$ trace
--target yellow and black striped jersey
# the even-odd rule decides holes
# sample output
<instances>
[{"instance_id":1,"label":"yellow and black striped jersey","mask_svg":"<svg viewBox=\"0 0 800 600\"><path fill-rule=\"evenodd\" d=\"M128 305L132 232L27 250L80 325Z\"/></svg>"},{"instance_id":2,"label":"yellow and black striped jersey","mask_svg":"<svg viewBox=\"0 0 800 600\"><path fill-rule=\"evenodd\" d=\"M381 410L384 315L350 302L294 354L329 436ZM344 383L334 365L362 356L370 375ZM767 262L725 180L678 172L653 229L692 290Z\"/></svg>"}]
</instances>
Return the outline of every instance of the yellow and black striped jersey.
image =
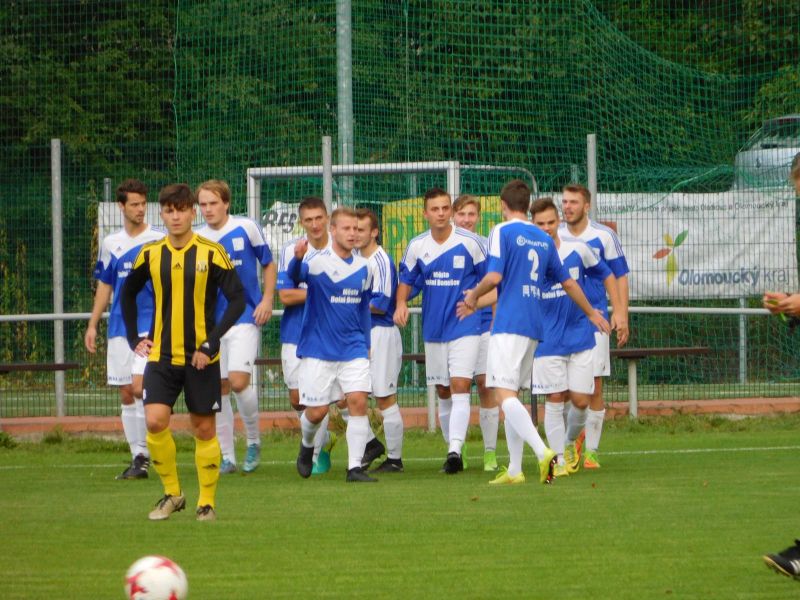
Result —
<instances>
[{"instance_id":1,"label":"yellow and black striped jersey","mask_svg":"<svg viewBox=\"0 0 800 600\"><path fill-rule=\"evenodd\" d=\"M149 338L154 342L148 360L178 366L189 364L194 351L200 350L212 357L212 362L219 360L218 353L221 337L237 320L245 308L244 288L224 248L219 244L194 234L187 244L179 249L172 246L168 237L143 245L122 289L122 309L129 343L133 349L140 341L136 325L137 314L136 295L148 280L152 282L155 305ZM219 322L215 323L214 318L218 289L227 297L228 305ZM205 341L209 345L201 348Z\"/></svg>"}]
</instances>

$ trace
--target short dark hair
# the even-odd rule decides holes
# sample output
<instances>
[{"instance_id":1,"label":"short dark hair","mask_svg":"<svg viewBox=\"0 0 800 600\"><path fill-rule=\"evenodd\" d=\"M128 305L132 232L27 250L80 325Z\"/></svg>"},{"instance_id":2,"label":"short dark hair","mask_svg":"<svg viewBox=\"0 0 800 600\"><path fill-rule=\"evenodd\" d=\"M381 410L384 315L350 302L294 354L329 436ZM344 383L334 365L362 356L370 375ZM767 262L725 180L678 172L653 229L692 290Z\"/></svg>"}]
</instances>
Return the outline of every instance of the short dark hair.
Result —
<instances>
[{"instance_id":1,"label":"short dark hair","mask_svg":"<svg viewBox=\"0 0 800 600\"><path fill-rule=\"evenodd\" d=\"M520 179L514 179L505 184L500 193L500 198L512 211L517 212L527 213L529 209L531 201L531 191L527 183Z\"/></svg>"},{"instance_id":2,"label":"short dark hair","mask_svg":"<svg viewBox=\"0 0 800 600\"><path fill-rule=\"evenodd\" d=\"M193 207L197 202L194 193L188 185L183 183L167 185L160 190L158 200L161 207L170 206L180 210Z\"/></svg>"},{"instance_id":3,"label":"short dark hair","mask_svg":"<svg viewBox=\"0 0 800 600\"><path fill-rule=\"evenodd\" d=\"M379 229L378 219L376 214L371 209L367 208L358 208L356 211L356 215L359 220L364 219L370 219L370 229Z\"/></svg>"},{"instance_id":4,"label":"short dark hair","mask_svg":"<svg viewBox=\"0 0 800 600\"><path fill-rule=\"evenodd\" d=\"M325 214L328 214L327 208L324 202L321 198L313 196L309 196L304 198L300 203L298 209L298 214L305 210L318 209L322 209Z\"/></svg>"},{"instance_id":5,"label":"short dark hair","mask_svg":"<svg viewBox=\"0 0 800 600\"><path fill-rule=\"evenodd\" d=\"M129 178L120 183L116 190L116 201L122 204L126 204L127 200L127 193L135 193L140 194L146 197L148 192L148 188L144 183L137 179Z\"/></svg>"},{"instance_id":6,"label":"short dark hair","mask_svg":"<svg viewBox=\"0 0 800 600\"><path fill-rule=\"evenodd\" d=\"M572 183L567 185L563 187L562 191L576 193L580 194L587 203L591 203L591 192L585 186L576 183Z\"/></svg>"},{"instance_id":7,"label":"short dark hair","mask_svg":"<svg viewBox=\"0 0 800 600\"><path fill-rule=\"evenodd\" d=\"M457 213L468 205L474 205L479 214L481 209L480 202L478 197L473 195L467 194L461 194L453 203L453 211Z\"/></svg>"},{"instance_id":8,"label":"short dark hair","mask_svg":"<svg viewBox=\"0 0 800 600\"><path fill-rule=\"evenodd\" d=\"M442 188L437 187L433 187L426 191L424 195L424 208L427 208L428 202L431 199L444 196L450 199L450 194Z\"/></svg>"},{"instance_id":9,"label":"short dark hair","mask_svg":"<svg viewBox=\"0 0 800 600\"><path fill-rule=\"evenodd\" d=\"M543 197L534 201L531 206L530 211L532 219L537 214L545 211L551 209L555 211L556 216L559 216L559 212L557 207L552 197Z\"/></svg>"}]
</instances>

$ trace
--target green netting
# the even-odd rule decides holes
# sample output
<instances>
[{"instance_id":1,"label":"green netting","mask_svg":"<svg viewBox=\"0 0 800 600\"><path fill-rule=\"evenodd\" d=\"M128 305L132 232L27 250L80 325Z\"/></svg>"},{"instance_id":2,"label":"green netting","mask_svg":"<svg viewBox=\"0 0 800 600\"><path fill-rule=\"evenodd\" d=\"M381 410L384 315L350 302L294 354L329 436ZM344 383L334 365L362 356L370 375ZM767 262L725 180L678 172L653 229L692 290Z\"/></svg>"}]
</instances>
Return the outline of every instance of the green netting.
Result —
<instances>
[{"instance_id":1,"label":"green netting","mask_svg":"<svg viewBox=\"0 0 800 600\"><path fill-rule=\"evenodd\" d=\"M491 199L511 176L534 177L540 194L556 193L564 183L587 180L586 134L597 134L599 191L629 194L627 215L659 241L665 233L648 207L671 202L675 194L693 194L699 206L728 191L735 203L755 197L781 201L790 193L781 185L793 144L791 136L758 145L755 153L739 152L765 120L800 112L800 4L781 0L649 1L516 0L494 3L435 0L388 2L361 0L352 7L353 161L360 163L456 160L462 163L460 190ZM288 3L258 0L81 1L31 0L0 5L0 294L2 315L52 311L49 138L63 139L65 309L88 313L92 298L91 271L95 258L98 202L103 199L103 179L141 178L155 192L166 182L225 178L233 184L235 212L246 212L246 168L321 164L321 136L333 136L334 162L340 161L337 96L336 1ZM641 397L668 399L787 395L799 392L794 333L776 319L758 316L632 315L634 345L709 345L711 356L647 360L639 366ZM430 185L444 185L442 176L418 173L335 178L337 201L376 207L385 220L401 208L390 203L416 198ZM67 324L66 356L86 366L67 375L69 413L117 413L116 396L105 387L103 348L92 358L82 348L83 323ZM32 375L0 375L0 415L52 413L52 378ZM44 361L52 359L53 323L0 324L0 361ZM319 177L302 177L264 183L259 198L265 220L276 203L291 204L307 194L322 194ZM721 298L685 298L677 294L635 301L633 305L758 307L758 294ZM279 375L262 371L262 405L271 409L285 406ZM396 257L408 233L423 228L420 214L401 212L409 224L403 234L386 232ZM608 397L623 398L626 390L625 364L615 364ZM277 322L265 328L264 355L277 356ZM407 364L405 405L423 403ZM756 255L768 240L743 244L738 253ZM776 163L768 177L761 177L754 163L765 159ZM798 247L783 231L780 248L794 254ZM655 262L638 272L640 278L665 267ZM708 242L707 256L730 252ZM407 351L414 345L411 331L404 333ZM688 221L696 232L703 218Z\"/></svg>"}]
</instances>

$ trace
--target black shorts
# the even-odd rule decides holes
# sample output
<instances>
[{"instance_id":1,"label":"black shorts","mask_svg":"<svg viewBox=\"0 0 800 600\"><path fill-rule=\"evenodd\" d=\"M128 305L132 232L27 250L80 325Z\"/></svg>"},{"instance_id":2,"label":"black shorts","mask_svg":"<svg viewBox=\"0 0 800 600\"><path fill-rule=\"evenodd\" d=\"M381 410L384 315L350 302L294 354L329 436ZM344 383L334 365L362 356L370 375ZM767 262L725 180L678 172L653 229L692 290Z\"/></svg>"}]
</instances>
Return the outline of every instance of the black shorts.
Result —
<instances>
[{"instance_id":1,"label":"black shorts","mask_svg":"<svg viewBox=\"0 0 800 600\"><path fill-rule=\"evenodd\" d=\"M181 391L184 391L184 397L187 408L190 413L200 415L210 415L220 411L221 388L220 377L220 366L218 361L208 365L201 371L190 365L182 366L176 366L155 362L148 362L145 368L143 383L144 392L143 397L143 404L163 404L173 407Z\"/></svg>"}]
</instances>

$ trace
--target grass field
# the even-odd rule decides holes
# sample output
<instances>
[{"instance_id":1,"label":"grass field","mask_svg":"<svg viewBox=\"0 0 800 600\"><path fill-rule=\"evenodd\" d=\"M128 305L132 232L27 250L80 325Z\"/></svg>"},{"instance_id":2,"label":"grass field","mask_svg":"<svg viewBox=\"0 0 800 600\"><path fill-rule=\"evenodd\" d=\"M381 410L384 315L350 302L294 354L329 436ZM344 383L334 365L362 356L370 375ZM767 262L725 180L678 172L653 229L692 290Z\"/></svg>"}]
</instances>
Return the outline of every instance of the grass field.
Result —
<instances>
[{"instance_id":1,"label":"grass field","mask_svg":"<svg viewBox=\"0 0 800 600\"><path fill-rule=\"evenodd\" d=\"M263 465L255 474L226 476L219 484L217 522L199 524L188 509L159 524L148 522L145 516L162 491L154 475L147 481L114 481L126 458L119 442L51 436L38 443L16 442L0 435L0 599L122 598L124 571L138 556L155 553L172 557L187 571L191 599L310 598L726 598L788 598L800 595L800 583L778 576L763 565L760 555L785 548L800 532L798 463L800 416L739 420L683 416L638 423L609 423L603 439L600 472L581 472L546 487L532 482L535 470L532 454L525 463L529 484L498 489L487 485L488 477L478 467L482 447L477 430L468 444L469 470L454 477L438 473L445 451L439 436L410 431L405 446L406 473L383 477L374 485L344 483L345 444L333 450L334 470L325 476L304 481L295 473L296 435L265 437ZM197 489L190 440L179 440L179 466L188 499L194 504Z\"/></svg>"}]
</instances>

